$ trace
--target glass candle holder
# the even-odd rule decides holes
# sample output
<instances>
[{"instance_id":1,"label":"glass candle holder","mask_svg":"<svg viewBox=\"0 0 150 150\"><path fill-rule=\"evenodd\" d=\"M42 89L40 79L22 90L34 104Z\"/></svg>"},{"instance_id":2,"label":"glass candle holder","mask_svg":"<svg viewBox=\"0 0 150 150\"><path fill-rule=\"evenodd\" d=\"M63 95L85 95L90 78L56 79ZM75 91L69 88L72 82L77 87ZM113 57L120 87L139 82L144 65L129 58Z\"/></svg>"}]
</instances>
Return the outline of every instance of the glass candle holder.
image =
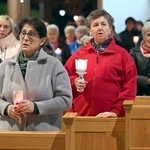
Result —
<instances>
[{"instance_id":1,"label":"glass candle holder","mask_svg":"<svg viewBox=\"0 0 150 150\"><path fill-rule=\"evenodd\" d=\"M17 108L17 103L22 101L23 99L23 91L19 90L15 90L14 92L13 90L13 94L14 106L15 104ZM22 121L21 118L21 117L18 117L18 121L20 125Z\"/></svg>"}]
</instances>

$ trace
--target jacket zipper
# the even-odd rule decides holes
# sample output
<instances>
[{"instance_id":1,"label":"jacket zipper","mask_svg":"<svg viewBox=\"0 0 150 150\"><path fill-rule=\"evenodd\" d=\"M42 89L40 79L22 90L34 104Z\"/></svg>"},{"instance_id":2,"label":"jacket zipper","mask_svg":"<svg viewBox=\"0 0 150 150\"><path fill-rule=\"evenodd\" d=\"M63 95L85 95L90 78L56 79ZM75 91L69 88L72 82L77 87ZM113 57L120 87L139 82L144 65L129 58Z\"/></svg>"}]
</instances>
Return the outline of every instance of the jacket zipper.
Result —
<instances>
[{"instance_id":1,"label":"jacket zipper","mask_svg":"<svg viewBox=\"0 0 150 150\"><path fill-rule=\"evenodd\" d=\"M94 72L95 74L94 74L93 87L94 89L95 83L95 75L96 77L97 68L99 61L99 52L97 52L96 55L96 63ZM92 115L93 113L93 91L95 90L92 90Z\"/></svg>"},{"instance_id":2,"label":"jacket zipper","mask_svg":"<svg viewBox=\"0 0 150 150\"><path fill-rule=\"evenodd\" d=\"M96 57L96 64L100 63L99 62L99 52L97 52Z\"/></svg>"}]
</instances>

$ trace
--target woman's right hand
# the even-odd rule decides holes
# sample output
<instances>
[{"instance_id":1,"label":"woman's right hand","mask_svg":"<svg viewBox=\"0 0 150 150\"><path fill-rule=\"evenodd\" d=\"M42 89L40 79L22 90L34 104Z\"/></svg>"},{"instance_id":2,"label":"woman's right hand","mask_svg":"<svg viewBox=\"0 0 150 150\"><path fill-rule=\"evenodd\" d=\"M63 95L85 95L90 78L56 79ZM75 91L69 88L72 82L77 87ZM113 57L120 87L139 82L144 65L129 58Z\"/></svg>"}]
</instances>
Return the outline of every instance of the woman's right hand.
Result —
<instances>
[{"instance_id":1,"label":"woman's right hand","mask_svg":"<svg viewBox=\"0 0 150 150\"><path fill-rule=\"evenodd\" d=\"M8 110L8 116L16 120L18 120L21 116L21 112L20 114L17 110L16 112L16 106L14 105L9 105L8 108L7 112Z\"/></svg>"},{"instance_id":2,"label":"woman's right hand","mask_svg":"<svg viewBox=\"0 0 150 150\"><path fill-rule=\"evenodd\" d=\"M75 85L77 89L78 92L83 92L85 87L86 87L87 83L88 82L83 79L77 78L75 80Z\"/></svg>"}]
</instances>

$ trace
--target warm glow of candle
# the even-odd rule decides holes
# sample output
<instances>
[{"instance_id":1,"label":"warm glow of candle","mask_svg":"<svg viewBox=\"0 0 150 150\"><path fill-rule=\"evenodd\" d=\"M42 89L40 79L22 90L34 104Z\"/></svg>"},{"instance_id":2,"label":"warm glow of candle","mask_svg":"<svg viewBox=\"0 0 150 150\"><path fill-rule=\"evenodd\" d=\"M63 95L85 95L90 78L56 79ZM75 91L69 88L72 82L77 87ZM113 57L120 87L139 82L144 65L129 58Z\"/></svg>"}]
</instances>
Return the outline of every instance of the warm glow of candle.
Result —
<instances>
[{"instance_id":1,"label":"warm glow of candle","mask_svg":"<svg viewBox=\"0 0 150 150\"><path fill-rule=\"evenodd\" d=\"M60 48L57 48L55 51L56 56L57 55L60 55L62 51Z\"/></svg>"},{"instance_id":2,"label":"warm glow of candle","mask_svg":"<svg viewBox=\"0 0 150 150\"><path fill-rule=\"evenodd\" d=\"M84 59L79 59L77 60L76 58L75 63L75 67L77 72L82 72L82 73L86 72L87 66L87 62L88 60L87 59L83 60Z\"/></svg>"},{"instance_id":3,"label":"warm glow of candle","mask_svg":"<svg viewBox=\"0 0 150 150\"><path fill-rule=\"evenodd\" d=\"M133 41L136 45L139 39L139 36L135 36L133 37Z\"/></svg>"},{"instance_id":4,"label":"warm glow of candle","mask_svg":"<svg viewBox=\"0 0 150 150\"><path fill-rule=\"evenodd\" d=\"M17 104L15 103L21 102L23 99L23 91L22 91L16 90L18 91L13 91L14 101L15 106Z\"/></svg>"},{"instance_id":5,"label":"warm glow of candle","mask_svg":"<svg viewBox=\"0 0 150 150\"><path fill-rule=\"evenodd\" d=\"M20 104L17 104L17 103L22 101L23 99L23 91L21 90L17 90L13 91L13 93L14 104L16 107ZM17 119L19 124L23 123L22 122L22 120L20 116L19 115Z\"/></svg>"}]
</instances>

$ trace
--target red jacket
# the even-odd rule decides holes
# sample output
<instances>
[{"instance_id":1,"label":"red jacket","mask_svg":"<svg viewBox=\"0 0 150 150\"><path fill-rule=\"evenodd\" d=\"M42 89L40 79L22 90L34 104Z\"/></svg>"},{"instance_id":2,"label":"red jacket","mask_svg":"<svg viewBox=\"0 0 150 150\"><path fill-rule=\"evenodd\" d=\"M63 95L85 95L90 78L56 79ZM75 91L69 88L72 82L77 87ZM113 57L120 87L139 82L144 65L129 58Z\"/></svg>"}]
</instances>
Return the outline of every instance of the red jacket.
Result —
<instances>
[{"instance_id":1,"label":"red jacket","mask_svg":"<svg viewBox=\"0 0 150 150\"><path fill-rule=\"evenodd\" d=\"M114 38L105 50L98 55L90 42L87 46L83 47L78 50L70 57L65 66L66 69L70 77L72 87L73 95L73 101L71 109L68 111L74 112L78 112L78 116L94 116L102 112L109 111L116 113L119 116L124 116L125 114L123 107L123 100L134 100L136 95L136 90L137 76L136 67L131 57L126 50L115 44ZM87 72L84 76L84 78L88 83L86 87L82 93L77 92L74 81L78 76L75 70L75 59L88 59Z\"/></svg>"}]
</instances>

